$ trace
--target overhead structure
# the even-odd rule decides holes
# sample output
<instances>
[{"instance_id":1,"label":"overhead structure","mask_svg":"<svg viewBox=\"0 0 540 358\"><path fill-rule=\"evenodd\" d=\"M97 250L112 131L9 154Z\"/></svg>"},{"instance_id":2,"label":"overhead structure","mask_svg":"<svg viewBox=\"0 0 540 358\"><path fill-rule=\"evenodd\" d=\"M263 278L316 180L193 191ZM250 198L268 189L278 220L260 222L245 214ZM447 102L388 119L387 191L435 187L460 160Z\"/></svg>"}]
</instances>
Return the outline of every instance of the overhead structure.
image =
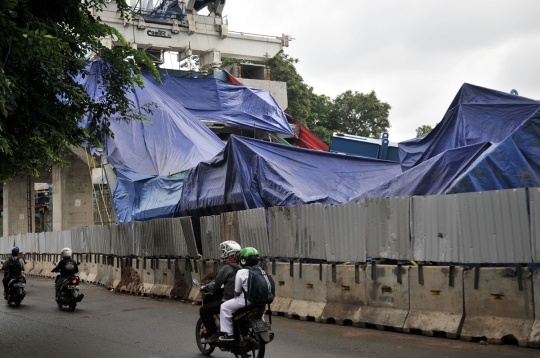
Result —
<instances>
[{"instance_id":1,"label":"overhead structure","mask_svg":"<svg viewBox=\"0 0 540 358\"><path fill-rule=\"evenodd\" d=\"M93 13L104 23L117 29L128 42L134 47L145 50L153 59L157 63L163 63L163 52L169 51L178 52L178 62L194 55L199 55L201 70L206 71L212 68L216 69L220 67L222 57L264 61L274 57L283 47L287 47L291 38L287 35L278 36L270 36L246 34L229 31L227 20L223 19L222 15L226 0L187 0L183 1L165 0L128 0L135 11L138 15L132 19L121 18L115 1L111 1L102 11ZM111 46L117 45L113 39L103 39L104 44ZM197 13L206 7L210 14L202 16Z\"/></svg>"}]
</instances>

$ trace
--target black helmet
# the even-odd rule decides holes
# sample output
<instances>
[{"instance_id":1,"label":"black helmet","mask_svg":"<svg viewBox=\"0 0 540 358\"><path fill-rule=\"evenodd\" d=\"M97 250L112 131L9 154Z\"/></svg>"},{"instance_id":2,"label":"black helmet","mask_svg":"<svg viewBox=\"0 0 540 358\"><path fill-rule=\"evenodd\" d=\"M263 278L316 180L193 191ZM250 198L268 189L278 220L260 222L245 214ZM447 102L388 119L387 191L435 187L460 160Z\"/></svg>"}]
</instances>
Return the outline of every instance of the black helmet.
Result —
<instances>
[{"instance_id":1,"label":"black helmet","mask_svg":"<svg viewBox=\"0 0 540 358\"><path fill-rule=\"evenodd\" d=\"M11 251L12 255L12 257L18 257L19 253L19 247L15 246L14 246Z\"/></svg>"},{"instance_id":2,"label":"black helmet","mask_svg":"<svg viewBox=\"0 0 540 358\"><path fill-rule=\"evenodd\" d=\"M247 247L243 249L242 249L240 253L239 260L240 265L243 267L250 266L254 266L258 264L259 258L259 254L258 252L255 248L251 247Z\"/></svg>"}]
</instances>

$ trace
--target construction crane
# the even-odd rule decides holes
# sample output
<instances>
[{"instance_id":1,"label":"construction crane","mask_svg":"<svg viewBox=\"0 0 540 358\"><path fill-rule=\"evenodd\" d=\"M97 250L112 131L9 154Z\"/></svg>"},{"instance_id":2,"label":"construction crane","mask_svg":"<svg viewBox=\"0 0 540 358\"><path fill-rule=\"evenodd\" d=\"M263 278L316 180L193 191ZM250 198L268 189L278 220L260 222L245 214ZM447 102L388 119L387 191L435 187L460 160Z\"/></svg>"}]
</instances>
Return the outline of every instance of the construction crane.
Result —
<instances>
[{"instance_id":1,"label":"construction crane","mask_svg":"<svg viewBox=\"0 0 540 358\"><path fill-rule=\"evenodd\" d=\"M288 47L291 37L284 34L280 37L249 34L229 31L227 21L222 16L226 0L157 0L154 5L154 0L130 0L130 5L138 15L131 19L120 18L116 2L111 0L102 11L93 13L104 23L117 29L122 35L133 47L145 50L157 65L163 63L163 53L168 51L177 52L178 56L177 60L181 61L193 55L199 56L201 70L206 73L211 69L217 70L221 64L221 57L264 61L273 57L284 47ZM101 39L105 45L111 47L117 45L114 38ZM201 15L197 13L205 8L209 11L209 15Z\"/></svg>"}]
</instances>

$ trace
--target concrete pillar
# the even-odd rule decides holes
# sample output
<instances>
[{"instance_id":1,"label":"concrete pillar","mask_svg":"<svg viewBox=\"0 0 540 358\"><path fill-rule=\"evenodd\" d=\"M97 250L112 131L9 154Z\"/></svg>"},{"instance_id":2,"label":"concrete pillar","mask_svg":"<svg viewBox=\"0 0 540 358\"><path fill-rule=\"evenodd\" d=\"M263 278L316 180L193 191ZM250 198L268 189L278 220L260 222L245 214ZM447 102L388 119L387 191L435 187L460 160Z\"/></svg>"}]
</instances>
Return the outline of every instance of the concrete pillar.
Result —
<instances>
[{"instance_id":1,"label":"concrete pillar","mask_svg":"<svg viewBox=\"0 0 540 358\"><path fill-rule=\"evenodd\" d=\"M25 234L29 232L29 220L32 225L32 233L35 229L35 221L34 217L35 205L33 185L34 181L32 177L29 182L27 177L19 178L17 177L3 185L3 231L2 236L6 237L7 236L17 234ZM28 199L30 199L31 212L28 211ZM30 197L28 197L28 184L30 185Z\"/></svg>"},{"instance_id":2,"label":"concrete pillar","mask_svg":"<svg viewBox=\"0 0 540 358\"><path fill-rule=\"evenodd\" d=\"M54 167L52 173L53 209L53 231L60 231L69 229L80 226L90 226L94 224L93 218L92 183L87 164L73 154L66 159L72 163L61 169Z\"/></svg>"}]
</instances>

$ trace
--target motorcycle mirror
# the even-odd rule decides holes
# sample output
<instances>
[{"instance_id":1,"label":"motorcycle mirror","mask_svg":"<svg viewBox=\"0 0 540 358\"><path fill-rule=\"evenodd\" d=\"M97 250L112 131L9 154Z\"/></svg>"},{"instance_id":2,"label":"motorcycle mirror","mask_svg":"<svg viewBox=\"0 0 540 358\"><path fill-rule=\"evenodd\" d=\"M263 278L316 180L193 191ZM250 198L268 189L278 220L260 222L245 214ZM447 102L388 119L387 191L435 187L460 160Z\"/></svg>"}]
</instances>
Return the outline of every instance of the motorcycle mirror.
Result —
<instances>
[{"instance_id":1,"label":"motorcycle mirror","mask_svg":"<svg viewBox=\"0 0 540 358\"><path fill-rule=\"evenodd\" d=\"M53 265L57 265L57 263L56 262L52 262Z\"/></svg>"},{"instance_id":2,"label":"motorcycle mirror","mask_svg":"<svg viewBox=\"0 0 540 358\"><path fill-rule=\"evenodd\" d=\"M200 285L200 283L198 279L196 278L194 278L193 281L194 284L198 286Z\"/></svg>"}]
</instances>

